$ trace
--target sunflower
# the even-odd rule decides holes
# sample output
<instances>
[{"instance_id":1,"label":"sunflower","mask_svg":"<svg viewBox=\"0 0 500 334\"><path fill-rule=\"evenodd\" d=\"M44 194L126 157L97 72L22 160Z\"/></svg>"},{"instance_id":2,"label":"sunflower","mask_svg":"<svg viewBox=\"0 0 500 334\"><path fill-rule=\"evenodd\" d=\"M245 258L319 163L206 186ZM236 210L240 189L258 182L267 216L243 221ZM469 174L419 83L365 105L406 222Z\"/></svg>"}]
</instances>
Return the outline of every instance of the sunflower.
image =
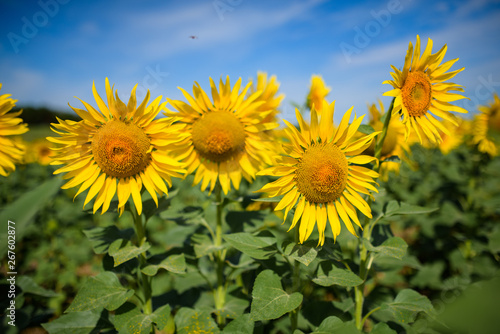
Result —
<instances>
[{"instance_id":1,"label":"sunflower","mask_svg":"<svg viewBox=\"0 0 500 334\"><path fill-rule=\"evenodd\" d=\"M494 97L494 101L489 105L485 106L481 106L478 108L481 113L474 118L472 132L473 137L472 139L473 143L478 145L479 151L495 157L498 153L498 148L500 144L500 101L499 97L495 92Z\"/></svg>"},{"instance_id":2,"label":"sunflower","mask_svg":"<svg viewBox=\"0 0 500 334\"><path fill-rule=\"evenodd\" d=\"M176 119L155 119L166 103L160 103L161 95L148 105L150 97L149 90L141 105L136 106L136 85L133 89L127 106L120 100L117 91L113 97L113 88L106 77L105 87L108 105L102 100L93 83L93 94L98 106L98 110L80 99L86 110L70 107L83 119L79 121L63 120L58 119L59 123L52 123L52 130L61 136L46 138L57 145L52 165L66 165L56 170L53 174L66 173L63 178L70 180L61 187L65 189L80 186L76 196L89 188L83 207L95 197L93 208L94 214L102 205L102 213L107 211L115 194L118 199L118 210L121 214L127 201L131 196L138 214L142 212L141 188L144 186L158 206L157 194L169 193L165 182L171 187L171 177L183 177L179 173L185 172L180 161L182 156L176 154L174 158L170 153L177 153L179 148L177 143L184 139L181 131L184 126L180 124L172 124Z\"/></svg>"},{"instance_id":3,"label":"sunflower","mask_svg":"<svg viewBox=\"0 0 500 334\"><path fill-rule=\"evenodd\" d=\"M370 208L359 193L370 194L368 190L378 191L372 184L379 174L361 165L377 160L373 157L359 154L365 150L379 131L355 140L353 138L364 117L355 117L350 126L348 123L352 113L352 108L347 111L337 129L333 128L333 102L330 106L324 105L319 121L315 107L311 111L311 123L308 127L297 109L296 114L300 127L300 132L295 126L284 120L287 126L286 131L290 144L284 144L283 148L286 153L277 159L277 164L258 173L258 175L279 176L277 180L267 184L258 191L267 193L269 197L284 195L274 210L285 210L285 219L291 208L296 207L290 231L301 218L299 231L301 244L311 235L317 222L319 234L319 246L324 244L327 219L329 221L335 241L341 230L339 216L352 234L356 235L352 222L361 227L356 209L368 217L372 217Z\"/></svg>"},{"instance_id":4,"label":"sunflower","mask_svg":"<svg viewBox=\"0 0 500 334\"><path fill-rule=\"evenodd\" d=\"M472 121L461 118L457 118L458 126L455 126L448 121L444 120L442 122L443 126L449 129L450 135L442 134L443 141L440 143L439 148L443 154L447 154L451 151L458 147L460 144L464 142L465 138L471 131Z\"/></svg>"},{"instance_id":5,"label":"sunflower","mask_svg":"<svg viewBox=\"0 0 500 334\"><path fill-rule=\"evenodd\" d=\"M49 165L55 152L51 148L51 143L44 138L41 138L28 143L25 156L25 163L38 163L41 165Z\"/></svg>"},{"instance_id":6,"label":"sunflower","mask_svg":"<svg viewBox=\"0 0 500 334\"><path fill-rule=\"evenodd\" d=\"M0 95L0 175L5 177L15 170L15 164L21 162L22 159L25 152L25 147L22 143L11 136L20 135L28 131L28 125L22 123L22 119L18 117L22 112L22 110L16 112L10 113L9 112L15 105L17 101L10 98L10 94ZM0 84L0 89L2 88L2 84Z\"/></svg>"},{"instance_id":7,"label":"sunflower","mask_svg":"<svg viewBox=\"0 0 500 334\"><path fill-rule=\"evenodd\" d=\"M272 163L271 157L273 150L273 143L268 130L274 129L278 124L269 120L269 115L273 113L273 109L265 110L259 108L266 102L263 100L257 101L263 91L256 91L245 98L252 82L249 82L240 93L241 77L231 90L229 76L224 84L221 78L218 91L215 82L210 78L211 91L213 103L196 81L193 87L194 98L183 89L179 88L190 104L177 100L167 99L177 112L167 110L166 115L178 116L181 122L187 125L186 131L189 135L183 143L186 147L186 158L187 173L190 174L196 171L193 186L201 182L201 188L205 190L208 186L211 193L219 181L224 194L228 193L232 183L235 189L239 189L242 176L248 181L252 182L257 172L265 166Z\"/></svg>"},{"instance_id":8,"label":"sunflower","mask_svg":"<svg viewBox=\"0 0 500 334\"><path fill-rule=\"evenodd\" d=\"M410 152L409 143L405 141L405 129L403 124L396 118L391 118L388 127L386 136L382 147L380 160L381 164L380 170L381 178L386 181L389 172L393 171L397 173L399 170L400 162L386 161L391 157L396 156L401 160L403 160L411 164L411 162L408 156ZM382 131L384 125L381 119L384 114L385 108L381 100L379 100L379 109L376 104L369 105L368 110L369 108L370 115L368 124L376 131ZM363 153L368 155L375 156L375 140Z\"/></svg>"},{"instance_id":9,"label":"sunflower","mask_svg":"<svg viewBox=\"0 0 500 334\"><path fill-rule=\"evenodd\" d=\"M258 72L257 77L256 83L255 85L251 79L252 84L250 88L249 95L259 91L263 92L256 98L255 102L261 102L261 101L265 102L256 109L260 111L264 111L273 110L268 116L268 120L276 121L276 116L279 112L278 108L284 97L284 94L278 94L278 90L280 85L275 75L271 76L268 80L268 74L264 72Z\"/></svg>"},{"instance_id":10,"label":"sunflower","mask_svg":"<svg viewBox=\"0 0 500 334\"><path fill-rule=\"evenodd\" d=\"M311 79L311 83L310 90L307 97L307 108L312 109L313 104L316 108L317 112L323 110L323 105L328 103L325 98L331 90L331 88L326 86L321 76L317 75L313 75Z\"/></svg>"},{"instance_id":11,"label":"sunflower","mask_svg":"<svg viewBox=\"0 0 500 334\"><path fill-rule=\"evenodd\" d=\"M420 54L420 38L417 34L417 40L414 50L410 41L402 72L391 65L394 72L390 73L394 80L387 80L382 83L392 85L395 89L385 92L383 96L391 96L395 98L392 114L399 112L402 117L402 121L406 128L405 135L407 139L413 129L416 133L421 143L426 136L431 142L438 142L442 140L438 130L448 134L449 132L433 115L449 121L456 126L458 125L454 115L450 111L462 113L467 113L467 110L449 103L466 97L450 91L464 92L462 86L445 81L453 77L465 68L450 72L446 72L458 59L454 59L441 64L447 49L446 44L438 52L431 54L433 42L430 38L421 57Z\"/></svg>"}]
</instances>

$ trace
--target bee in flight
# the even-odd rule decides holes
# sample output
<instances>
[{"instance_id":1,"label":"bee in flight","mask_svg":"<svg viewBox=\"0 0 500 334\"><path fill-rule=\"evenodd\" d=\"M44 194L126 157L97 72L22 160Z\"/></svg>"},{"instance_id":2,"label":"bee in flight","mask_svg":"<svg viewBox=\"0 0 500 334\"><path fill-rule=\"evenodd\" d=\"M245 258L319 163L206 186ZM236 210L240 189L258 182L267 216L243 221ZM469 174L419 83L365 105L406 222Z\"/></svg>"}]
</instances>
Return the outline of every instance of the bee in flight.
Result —
<instances>
[{"instance_id":1,"label":"bee in flight","mask_svg":"<svg viewBox=\"0 0 500 334\"><path fill-rule=\"evenodd\" d=\"M198 39L198 37L194 35L190 35L189 38L192 39Z\"/></svg>"}]
</instances>

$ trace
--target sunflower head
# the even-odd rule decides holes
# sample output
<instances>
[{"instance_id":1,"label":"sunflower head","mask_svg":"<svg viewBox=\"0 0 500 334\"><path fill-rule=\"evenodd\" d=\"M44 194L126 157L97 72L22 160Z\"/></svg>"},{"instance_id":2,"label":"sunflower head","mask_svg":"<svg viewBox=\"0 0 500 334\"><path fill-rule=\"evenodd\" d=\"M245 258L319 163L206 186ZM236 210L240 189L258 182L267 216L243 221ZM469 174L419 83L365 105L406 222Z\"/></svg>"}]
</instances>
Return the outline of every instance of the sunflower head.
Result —
<instances>
[{"instance_id":1,"label":"sunflower head","mask_svg":"<svg viewBox=\"0 0 500 334\"><path fill-rule=\"evenodd\" d=\"M268 117L273 117L268 121L275 121L276 116L279 112L278 108L285 96L284 94L278 94L280 84L277 80L276 76L274 74L269 78L266 72L258 72L257 77L256 84L251 79L252 84L249 91L248 96L256 92L260 91L262 93L256 98L255 102L264 102L258 108L258 110L263 111L267 111L272 110Z\"/></svg>"},{"instance_id":2,"label":"sunflower head","mask_svg":"<svg viewBox=\"0 0 500 334\"><path fill-rule=\"evenodd\" d=\"M442 122L443 126L449 130L450 135L442 133L443 141L439 145L439 149L443 154L447 154L451 151L456 148L462 143L463 143L466 137L471 131L471 121L461 118L457 118L458 126L456 126L448 121L444 120Z\"/></svg>"},{"instance_id":3,"label":"sunflower head","mask_svg":"<svg viewBox=\"0 0 500 334\"><path fill-rule=\"evenodd\" d=\"M299 129L287 121L285 131L289 144L283 144L283 153L273 166L260 172L259 175L268 175L280 177L259 189L270 197L284 195L274 210L285 210L285 220L289 211L295 207L294 217L290 229L294 227L300 219L299 235L301 243L308 239L317 224L319 235L318 245L324 245L326 223L329 221L335 239L340 232L340 218L351 233L356 235L352 222L361 227L357 214L358 209L366 216L371 217L371 209L359 193L370 194L369 190L378 191L372 184L379 174L363 166L376 160L373 156L360 155L371 143L373 139L379 132L375 132L367 136L355 137L356 132L363 118L354 116L353 122L349 125L352 112L352 108L344 115L337 129L334 129L333 122L334 103L322 107L320 118L314 107L311 111L311 123L307 124L297 109L296 114L299 125Z\"/></svg>"},{"instance_id":4,"label":"sunflower head","mask_svg":"<svg viewBox=\"0 0 500 334\"><path fill-rule=\"evenodd\" d=\"M495 157L498 153L498 149L500 145L500 100L496 92L494 95L494 101L488 105L479 107L480 114L475 116L472 127L473 143L478 145L479 151Z\"/></svg>"},{"instance_id":5,"label":"sunflower head","mask_svg":"<svg viewBox=\"0 0 500 334\"><path fill-rule=\"evenodd\" d=\"M168 193L167 185L171 187L171 177L181 177L185 171L182 167L182 147L178 144L187 137L183 132L184 124L173 124L175 120L170 118L155 119L166 103L160 103L161 97L157 98L149 104L149 90L141 104L136 106L136 85L133 89L128 104L122 102L106 77L105 87L108 104L104 103L93 84L93 92L98 108L94 107L82 100L85 109L70 107L83 119L79 121L66 121L58 119L59 123L52 124L52 130L61 136L46 138L56 145L52 165L65 165L54 172L56 174L67 172L62 178L70 179L62 188L80 187L76 195L88 189L84 205L94 198L94 214L102 205L102 213L107 211L116 193L118 199L118 209L121 214L130 196L138 213L142 212L141 190L144 186L158 206L157 194Z\"/></svg>"},{"instance_id":6,"label":"sunflower head","mask_svg":"<svg viewBox=\"0 0 500 334\"><path fill-rule=\"evenodd\" d=\"M22 112L22 110L15 112L10 112L17 101L10 98L10 94L0 95L0 175L5 177L15 170L15 164L19 163L23 160L23 156L25 152L25 146L22 141L16 140L15 136L18 136L28 131L28 127L27 124L22 123L22 119L18 117ZM0 89L2 88L2 84L0 84Z\"/></svg>"},{"instance_id":7,"label":"sunflower head","mask_svg":"<svg viewBox=\"0 0 500 334\"><path fill-rule=\"evenodd\" d=\"M331 90L331 88L326 86L321 76L317 75L313 75L311 79L311 84L309 92L307 98L307 107L312 110L313 105L315 106L317 113L320 113L323 108L323 104L328 104L325 98Z\"/></svg>"},{"instance_id":8,"label":"sunflower head","mask_svg":"<svg viewBox=\"0 0 500 334\"><path fill-rule=\"evenodd\" d=\"M391 65L393 71L391 75L394 79L382 82L391 85L393 89L383 94L395 98L392 112L402 116L402 121L406 129L406 140L414 130L421 143L426 138L435 144L442 140L440 131L448 135L450 132L433 116L436 116L449 121L457 126L458 124L452 112L467 113L467 110L452 104L450 102L466 98L452 91L464 92L462 86L447 81L464 69L447 72L458 59L454 59L441 64L447 49L446 45L437 52L432 54L433 41L429 38L425 51L420 55L420 38L417 34L415 49L410 41L402 71Z\"/></svg>"},{"instance_id":9,"label":"sunflower head","mask_svg":"<svg viewBox=\"0 0 500 334\"><path fill-rule=\"evenodd\" d=\"M183 142L186 158L186 166L188 174L196 171L194 179L195 185L201 182L202 190L208 187L211 193L218 181L226 195L230 189L232 183L235 189L239 188L242 176L250 182L255 178L255 174L267 164L271 163L273 152L272 129L278 126L271 117L275 111L275 99L270 100L268 96L274 96L274 86L264 85L265 80L261 79L257 86L258 90L250 94L251 81L241 90L241 77L232 88L228 77L225 83L221 79L217 88L214 81L210 78L212 101L197 82L193 87L193 97L180 87L188 103L177 100L167 100L177 111L167 111L167 115L179 117L180 123L185 124L187 136ZM262 97L263 92L267 92L268 97Z\"/></svg>"},{"instance_id":10,"label":"sunflower head","mask_svg":"<svg viewBox=\"0 0 500 334\"><path fill-rule=\"evenodd\" d=\"M54 153L51 147L52 147L51 143L44 138L41 138L28 143L25 156L25 163L33 163L35 162L41 165L48 165L52 160Z\"/></svg>"}]
</instances>

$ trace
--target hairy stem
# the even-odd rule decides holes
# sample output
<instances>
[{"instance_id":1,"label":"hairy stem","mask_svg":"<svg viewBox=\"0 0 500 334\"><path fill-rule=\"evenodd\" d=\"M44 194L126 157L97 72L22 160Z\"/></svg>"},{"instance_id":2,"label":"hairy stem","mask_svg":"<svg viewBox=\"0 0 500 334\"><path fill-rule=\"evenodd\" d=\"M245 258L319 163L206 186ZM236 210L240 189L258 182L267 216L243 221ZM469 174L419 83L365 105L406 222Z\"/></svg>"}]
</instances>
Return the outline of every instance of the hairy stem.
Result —
<instances>
[{"instance_id":1,"label":"hairy stem","mask_svg":"<svg viewBox=\"0 0 500 334\"><path fill-rule=\"evenodd\" d=\"M153 312L152 301L152 295L151 278L146 275L142 273L141 268L145 265L147 260L146 250L139 255L139 266L137 270L138 280L142 288L143 296L144 297L143 304L143 310L144 314L150 314ZM143 225L142 216L138 214L136 210L131 208L130 210L132 214L134 221L134 225L137 238L138 247L142 247L146 240L145 222ZM150 331L153 332L153 326Z\"/></svg>"},{"instance_id":2,"label":"hairy stem","mask_svg":"<svg viewBox=\"0 0 500 334\"><path fill-rule=\"evenodd\" d=\"M365 284L373 259L369 256L368 251L364 242L363 239L370 241L374 225L378 222L379 219L372 221L367 217L365 218L363 233L362 238L359 239L360 265L359 272L359 276L363 281L363 283L355 288L355 323L358 330L362 330L365 322L369 315L370 315L374 312L373 310L363 317L364 292ZM375 159L380 160L384 142L386 138L388 129L392 114L395 99L393 98L390 106L386 113L384 122L382 132L377 138L375 149ZM374 168L375 172L379 172L380 168L380 162L378 161ZM367 201L367 205L371 207L372 199L370 196Z\"/></svg>"},{"instance_id":3,"label":"hairy stem","mask_svg":"<svg viewBox=\"0 0 500 334\"><path fill-rule=\"evenodd\" d=\"M292 292L298 292L301 286L300 273L300 264L297 260L293 260L292 286ZM298 317L301 306L300 304L296 309L292 310L289 314L291 323L291 334L297 329L298 325ZM295 244L299 244L299 229L295 228L294 238Z\"/></svg>"},{"instance_id":4,"label":"hairy stem","mask_svg":"<svg viewBox=\"0 0 500 334\"><path fill-rule=\"evenodd\" d=\"M226 293L224 274L225 258L225 250L218 250L216 254L217 278L217 286L214 295L215 300L215 305L218 312L217 315L217 321L220 326L223 326L225 323L224 309ZM221 187L219 182L217 182L215 190L216 198L216 223L215 238L214 242L216 247L220 247L222 244L222 238L223 234L222 225L222 216L223 204Z\"/></svg>"}]
</instances>

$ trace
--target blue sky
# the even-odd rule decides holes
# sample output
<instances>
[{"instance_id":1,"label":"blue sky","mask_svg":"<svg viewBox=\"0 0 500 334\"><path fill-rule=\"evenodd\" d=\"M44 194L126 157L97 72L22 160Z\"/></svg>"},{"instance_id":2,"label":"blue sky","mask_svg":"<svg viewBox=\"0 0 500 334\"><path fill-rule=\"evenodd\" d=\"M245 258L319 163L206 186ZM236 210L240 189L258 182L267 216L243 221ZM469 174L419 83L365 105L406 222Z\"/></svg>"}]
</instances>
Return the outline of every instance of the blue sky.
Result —
<instances>
[{"instance_id":1,"label":"blue sky","mask_svg":"<svg viewBox=\"0 0 500 334\"><path fill-rule=\"evenodd\" d=\"M472 100L458 103L474 113L478 105L490 102L493 92L500 92L500 2L481 0L447 1L417 0L363 1L280 0L270 1L251 0L133 1L101 1L51 0L29 1L0 0L0 81L3 85L2 94L11 93L21 106L46 106L69 112L68 102L77 107L82 106L75 96L95 105L90 86L94 80L100 93L104 94L104 81L107 76L126 100L133 86L139 83L138 98L144 97L145 88L150 90L153 97L161 95L175 99L183 99L178 86L190 91L195 80L204 88L209 88L209 76L217 80L228 75L233 83L240 77L246 82L260 71L276 76L281 85L280 90L286 96L281 108L284 119L294 120L294 110L290 102L304 103L312 74L320 74L331 89L328 100L336 100L336 122L351 105L359 115L367 112L367 104L381 98L388 105L390 100L381 95L391 87L381 82L390 78L390 65L402 66L408 45L419 34L425 44L429 36L434 42L434 52L447 43L448 49L445 60L461 58L451 69L466 68L451 81L466 86L465 95Z\"/></svg>"}]
</instances>

